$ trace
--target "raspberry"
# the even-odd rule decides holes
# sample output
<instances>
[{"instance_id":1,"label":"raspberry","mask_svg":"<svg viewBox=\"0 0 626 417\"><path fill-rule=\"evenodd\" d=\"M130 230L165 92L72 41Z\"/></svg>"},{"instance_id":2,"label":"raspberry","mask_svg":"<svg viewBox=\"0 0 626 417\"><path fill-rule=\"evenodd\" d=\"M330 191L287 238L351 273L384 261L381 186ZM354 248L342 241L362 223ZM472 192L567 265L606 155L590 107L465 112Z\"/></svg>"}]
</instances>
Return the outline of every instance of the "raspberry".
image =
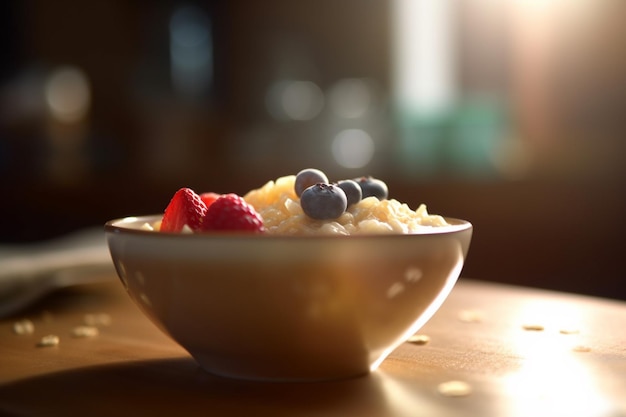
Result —
<instances>
[{"instance_id":1,"label":"raspberry","mask_svg":"<svg viewBox=\"0 0 626 417\"><path fill-rule=\"evenodd\" d=\"M206 204L207 208L221 196L220 194L212 192L205 192L199 195L202 201Z\"/></svg>"},{"instance_id":2,"label":"raspberry","mask_svg":"<svg viewBox=\"0 0 626 417\"><path fill-rule=\"evenodd\" d=\"M247 203L241 196L231 193L222 195L211 204L208 209L201 229L206 231L213 230L236 230L258 232L263 232L265 231L261 217L252 206Z\"/></svg>"},{"instance_id":3,"label":"raspberry","mask_svg":"<svg viewBox=\"0 0 626 417\"><path fill-rule=\"evenodd\" d=\"M206 205L201 199L199 195L189 188L181 188L176 192L165 210L162 220L160 231L169 232L180 232L185 225L195 231L200 229L207 211Z\"/></svg>"}]
</instances>

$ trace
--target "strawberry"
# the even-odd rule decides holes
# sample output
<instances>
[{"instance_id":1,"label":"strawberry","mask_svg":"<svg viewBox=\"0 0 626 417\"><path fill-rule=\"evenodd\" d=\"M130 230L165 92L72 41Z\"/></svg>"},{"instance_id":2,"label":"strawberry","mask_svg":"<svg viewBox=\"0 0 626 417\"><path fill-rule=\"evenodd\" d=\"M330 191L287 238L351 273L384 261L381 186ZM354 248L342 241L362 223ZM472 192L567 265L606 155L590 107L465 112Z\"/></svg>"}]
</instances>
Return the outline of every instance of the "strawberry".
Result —
<instances>
[{"instance_id":1,"label":"strawberry","mask_svg":"<svg viewBox=\"0 0 626 417\"><path fill-rule=\"evenodd\" d=\"M206 205L202 200L199 195L189 188L181 188L176 192L165 210L162 220L160 231L169 232L180 232L185 225L195 231L201 228L207 209Z\"/></svg>"},{"instance_id":2,"label":"strawberry","mask_svg":"<svg viewBox=\"0 0 626 417\"><path fill-rule=\"evenodd\" d=\"M200 193L200 197L207 207L208 208L214 201L218 199L221 195L213 192L205 192L201 194Z\"/></svg>"},{"instance_id":3,"label":"strawberry","mask_svg":"<svg viewBox=\"0 0 626 417\"><path fill-rule=\"evenodd\" d=\"M264 232L263 220L253 207L246 202L241 196L231 193L222 195L211 204L208 209L202 227L203 230L236 230L258 232Z\"/></svg>"}]
</instances>

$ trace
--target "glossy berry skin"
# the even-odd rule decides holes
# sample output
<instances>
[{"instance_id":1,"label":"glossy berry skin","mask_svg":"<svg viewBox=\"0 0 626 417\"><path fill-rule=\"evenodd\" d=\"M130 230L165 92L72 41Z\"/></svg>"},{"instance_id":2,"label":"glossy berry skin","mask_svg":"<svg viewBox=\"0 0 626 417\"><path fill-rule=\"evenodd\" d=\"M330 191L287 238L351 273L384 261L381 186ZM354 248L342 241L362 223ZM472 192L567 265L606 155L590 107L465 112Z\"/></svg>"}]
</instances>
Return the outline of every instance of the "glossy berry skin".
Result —
<instances>
[{"instance_id":1,"label":"glossy berry skin","mask_svg":"<svg viewBox=\"0 0 626 417\"><path fill-rule=\"evenodd\" d=\"M364 199L368 197L373 196L380 200L384 200L388 198L388 188L386 184L382 181L378 179L369 176L355 179L355 180L360 186L362 190L362 198Z\"/></svg>"},{"instance_id":2,"label":"glossy berry skin","mask_svg":"<svg viewBox=\"0 0 626 417\"><path fill-rule=\"evenodd\" d=\"M160 230L166 232L180 232L183 228L186 225L194 231L199 230L202 226L207 209L206 205L202 200L199 195L189 188L180 188L174 195L165 210L162 220Z\"/></svg>"},{"instance_id":3,"label":"glossy berry skin","mask_svg":"<svg viewBox=\"0 0 626 417\"><path fill-rule=\"evenodd\" d=\"M213 202L208 208L202 227L202 231L243 231L261 233L265 231L263 224L263 220L253 207L246 202L241 196L231 193L222 195Z\"/></svg>"},{"instance_id":4,"label":"glossy berry skin","mask_svg":"<svg viewBox=\"0 0 626 417\"><path fill-rule=\"evenodd\" d=\"M337 183L337 186L343 190L346 195L347 199L347 205L349 206L358 203L362 198L362 190L358 183L353 180L342 180Z\"/></svg>"},{"instance_id":5,"label":"glossy berry skin","mask_svg":"<svg viewBox=\"0 0 626 417\"><path fill-rule=\"evenodd\" d=\"M306 215L314 219L321 220L327 220L336 219L344 213L347 207L347 198L345 192L337 186L325 183L319 183L305 189L300 198L301 207Z\"/></svg>"},{"instance_id":6,"label":"glossy berry skin","mask_svg":"<svg viewBox=\"0 0 626 417\"><path fill-rule=\"evenodd\" d=\"M318 183L328 183L329 181L327 177L321 170L311 168L300 170L296 176L294 188L295 188L295 192L298 197L301 197L302 193L309 187Z\"/></svg>"}]
</instances>

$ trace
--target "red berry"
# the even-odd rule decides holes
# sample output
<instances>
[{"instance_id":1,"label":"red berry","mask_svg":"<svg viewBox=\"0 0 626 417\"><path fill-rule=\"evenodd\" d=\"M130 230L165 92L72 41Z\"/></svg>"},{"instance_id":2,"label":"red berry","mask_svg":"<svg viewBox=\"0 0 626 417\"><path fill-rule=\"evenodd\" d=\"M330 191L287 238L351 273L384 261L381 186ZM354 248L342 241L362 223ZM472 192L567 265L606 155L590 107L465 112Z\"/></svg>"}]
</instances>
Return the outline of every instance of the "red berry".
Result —
<instances>
[{"instance_id":1,"label":"red berry","mask_svg":"<svg viewBox=\"0 0 626 417\"><path fill-rule=\"evenodd\" d=\"M206 205L201 199L199 195L189 188L181 188L176 192L165 210L162 220L160 231L169 232L179 232L183 229L184 225L188 225L194 231L200 229L207 211Z\"/></svg>"},{"instance_id":2,"label":"red berry","mask_svg":"<svg viewBox=\"0 0 626 417\"><path fill-rule=\"evenodd\" d=\"M242 197L232 193L221 196L208 208L202 228L204 230L236 230L258 232L264 232L264 228L262 219L252 206L247 203Z\"/></svg>"},{"instance_id":3,"label":"red berry","mask_svg":"<svg viewBox=\"0 0 626 417\"><path fill-rule=\"evenodd\" d=\"M200 193L200 197L207 207L207 208L221 196L220 194L212 192L205 192L201 194Z\"/></svg>"}]
</instances>

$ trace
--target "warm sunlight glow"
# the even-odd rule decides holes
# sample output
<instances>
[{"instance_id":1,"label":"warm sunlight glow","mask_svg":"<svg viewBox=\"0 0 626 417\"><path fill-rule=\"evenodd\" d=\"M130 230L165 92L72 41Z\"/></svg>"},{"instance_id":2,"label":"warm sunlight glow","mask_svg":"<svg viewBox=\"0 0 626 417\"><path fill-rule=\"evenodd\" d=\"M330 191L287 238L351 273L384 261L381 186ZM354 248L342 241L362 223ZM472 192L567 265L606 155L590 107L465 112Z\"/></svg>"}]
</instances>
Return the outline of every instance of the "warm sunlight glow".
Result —
<instances>
[{"instance_id":1,"label":"warm sunlight glow","mask_svg":"<svg viewBox=\"0 0 626 417\"><path fill-rule=\"evenodd\" d=\"M387 403L387 408L390 410L389 415L400 416L413 416L417 415L432 416L440 415L441 410L433 400L433 399L416 389L408 389L406 385L382 371L378 371L375 375L380 382L381 390Z\"/></svg>"},{"instance_id":2,"label":"warm sunlight glow","mask_svg":"<svg viewBox=\"0 0 626 417\"><path fill-rule=\"evenodd\" d=\"M446 0L394 0L392 8L393 34L393 86L394 94L401 107L411 108L423 113L429 114L447 110L453 103L455 96L454 54L455 55L453 26L453 2Z\"/></svg>"},{"instance_id":3,"label":"warm sunlight glow","mask_svg":"<svg viewBox=\"0 0 626 417\"><path fill-rule=\"evenodd\" d=\"M559 329L576 327L580 329L586 325L585 318L579 310L569 305L562 304L555 301L552 302L543 300L526 303L517 315L520 326L535 324L539 324L543 326L547 333L559 333Z\"/></svg>"},{"instance_id":4,"label":"warm sunlight glow","mask_svg":"<svg viewBox=\"0 0 626 417\"><path fill-rule=\"evenodd\" d=\"M578 333L565 335L561 330L579 328L584 325L584 320L579 311L570 306L547 302L533 302L525 305L518 315L519 327L513 329L510 338L513 348L512 354L519 356L521 361L519 369L503 378L503 387L510 401L506 405L508 416L529 416L548 415L552 416L595 415L606 415L611 409L611 402L601 390L600 382L579 355L589 354L576 352L574 348L577 344Z\"/></svg>"}]
</instances>

